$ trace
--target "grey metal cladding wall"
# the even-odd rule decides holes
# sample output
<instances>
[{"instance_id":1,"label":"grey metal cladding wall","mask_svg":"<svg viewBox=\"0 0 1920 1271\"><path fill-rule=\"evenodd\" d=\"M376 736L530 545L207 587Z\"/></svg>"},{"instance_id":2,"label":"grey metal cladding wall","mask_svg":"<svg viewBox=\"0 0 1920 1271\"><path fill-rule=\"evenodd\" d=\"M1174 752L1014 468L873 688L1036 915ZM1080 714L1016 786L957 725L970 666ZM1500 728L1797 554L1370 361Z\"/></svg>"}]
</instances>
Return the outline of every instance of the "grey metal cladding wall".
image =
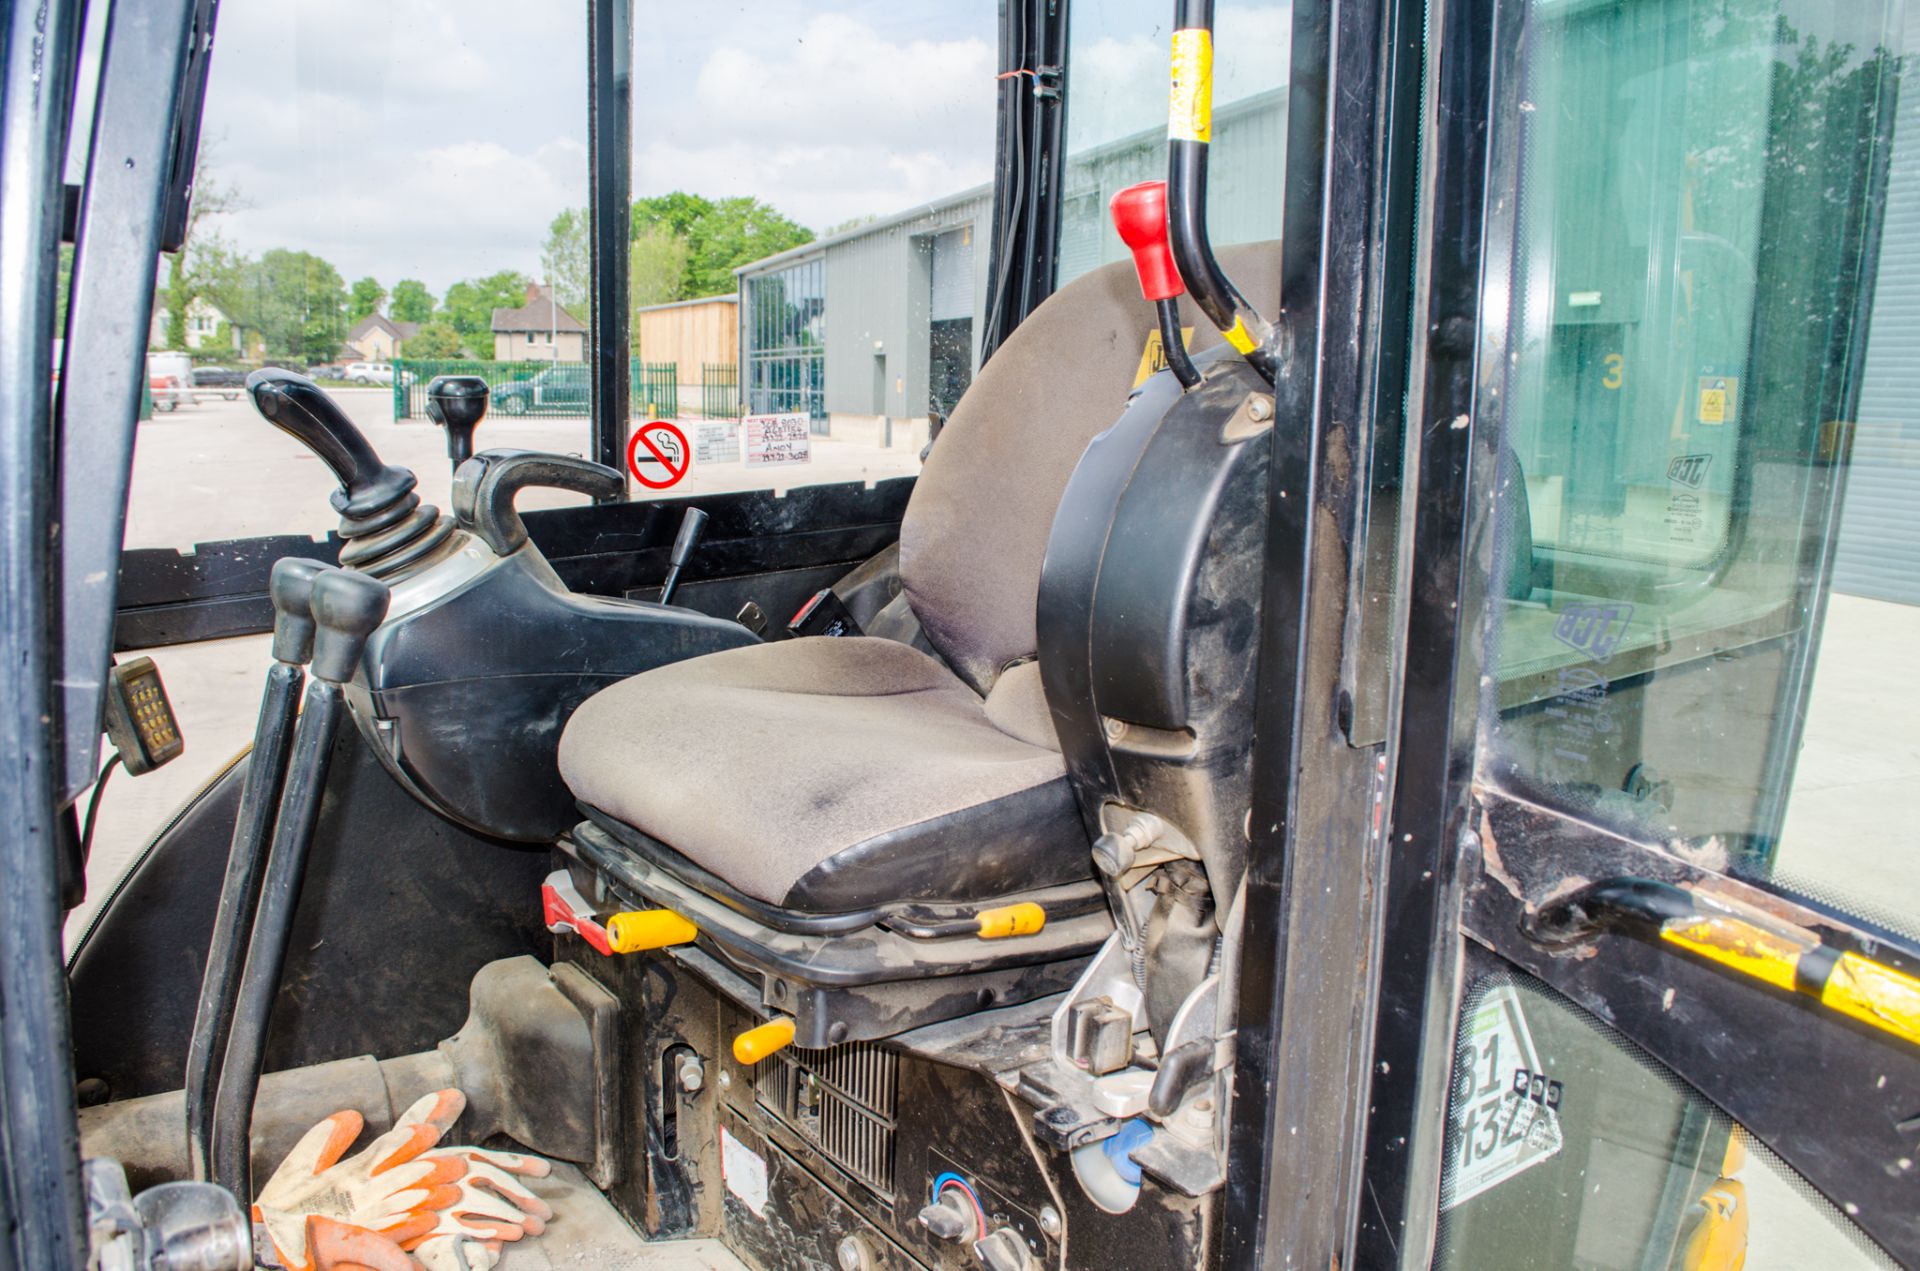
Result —
<instances>
[{"instance_id":1,"label":"grey metal cladding wall","mask_svg":"<svg viewBox=\"0 0 1920 1271\"><path fill-rule=\"evenodd\" d=\"M1208 225L1211 237L1218 246L1280 237L1286 129L1285 93L1276 89L1230 103L1216 111L1209 172ZM1165 130L1154 128L1067 155L1059 277L1062 284L1103 264L1128 258L1112 227L1107 204L1113 194L1129 185L1166 176ZM1277 304L1278 296L1252 299L1263 305Z\"/></svg>"},{"instance_id":2,"label":"grey metal cladding wall","mask_svg":"<svg viewBox=\"0 0 1920 1271\"><path fill-rule=\"evenodd\" d=\"M1920 605L1920 94L1907 85L1899 100L1866 365L1835 560L1833 588L1839 592ZM1906 40L1908 78L1912 79L1920 44L1920 22L1908 21Z\"/></svg>"},{"instance_id":3,"label":"grey metal cladding wall","mask_svg":"<svg viewBox=\"0 0 1920 1271\"><path fill-rule=\"evenodd\" d=\"M826 402L829 412L873 414L874 342L882 340L887 361L885 414L902 418L922 415L926 412L931 271L930 234L971 224L975 283L972 304L976 366L985 301L985 280L991 240L991 191L973 192L904 220L884 222L825 248L827 277Z\"/></svg>"}]
</instances>

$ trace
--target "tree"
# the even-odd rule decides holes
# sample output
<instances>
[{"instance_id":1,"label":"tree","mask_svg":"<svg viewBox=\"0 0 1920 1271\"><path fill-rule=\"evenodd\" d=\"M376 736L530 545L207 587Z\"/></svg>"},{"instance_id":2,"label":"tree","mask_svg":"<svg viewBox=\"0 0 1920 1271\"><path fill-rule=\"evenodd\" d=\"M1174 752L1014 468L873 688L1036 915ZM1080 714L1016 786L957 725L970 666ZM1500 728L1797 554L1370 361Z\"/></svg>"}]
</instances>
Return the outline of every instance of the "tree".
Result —
<instances>
[{"instance_id":1,"label":"tree","mask_svg":"<svg viewBox=\"0 0 1920 1271\"><path fill-rule=\"evenodd\" d=\"M634 201L631 212L631 228L636 243L644 232L664 230L684 240L688 255L686 270L672 299L689 299L735 291L734 268L814 240L813 233L753 197L739 196L715 201L696 194L676 191Z\"/></svg>"},{"instance_id":2,"label":"tree","mask_svg":"<svg viewBox=\"0 0 1920 1271\"><path fill-rule=\"evenodd\" d=\"M390 316L397 322L427 323L432 319L435 307L435 298L422 282L411 279L402 279L395 284L391 295Z\"/></svg>"},{"instance_id":3,"label":"tree","mask_svg":"<svg viewBox=\"0 0 1920 1271\"><path fill-rule=\"evenodd\" d=\"M483 278L458 282L448 288L439 316L457 331L468 349L492 351L492 313L495 308L519 308L525 306L529 280L517 271L503 270Z\"/></svg>"},{"instance_id":4,"label":"tree","mask_svg":"<svg viewBox=\"0 0 1920 1271\"><path fill-rule=\"evenodd\" d=\"M460 333L444 322L432 321L420 327L416 334L405 341L402 355L409 359L445 359L459 357L462 345Z\"/></svg>"},{"instance_id":5,"label":"tree","mask_svg":"<svg viewBox=\"0 0 1920 1271\"><path fill-rule=\"evenodd\" d=\"M210 218L244 207L244 202L235 187L223 185L212 177L209 166L214 145L203 141L196 156L187 220L181 246L169 259L167 284L164 292L167 317L166 348L180 350L187 348L188 311L194 299L202 293L195 284L190 254L195 248L204 225Z\"/></svg>"},{"instance_id":6,"label":"tree","mask_svg":"<svg viewBox=\"0 0 1920 1271\"><path fill-rule=\"evenodd\" d=\"M687 242L664 227L649 227L634 236L630 246L630 302L635 309L681 298L681 289L685 278L689 253Z\"/></svg>"},{"instance_id":7,"label":"tree","mask_svg":"<svg viewBox=\"0 0 1920 1271\"><path fill-rule=\"evenodd\" d=\"M348 308L348 323L356 323L364 318L380 313L387 299L387 292L375 278L368 276L352 283Z\"/></svg>"},{"instance_id":8,"label":"tree","mask_svg":"<svg viewBox=\"0 0 1920 1271\"><path fill-rule=\"evenodd\" d=\"M585 209L567 209L558 214L550 225L549 232L541 257L543 271L557 301L566 309L585 322L589 311L590 255L590 213Z\"/></svg>"},{"instance_id":9,"label":"tree","mask_svg":"<svg viewBox=\"0 0 1920 1271\"><path fill-rule=\"evenodd\" d=\"M346 327L347 293L343 279L330 263L310 253L274 248L253 261L222 249L219 261L208 263L209 295L237 325L259 332L267 356L316 362L331 360L337 353Z\"/></svg>"}]
</instances>

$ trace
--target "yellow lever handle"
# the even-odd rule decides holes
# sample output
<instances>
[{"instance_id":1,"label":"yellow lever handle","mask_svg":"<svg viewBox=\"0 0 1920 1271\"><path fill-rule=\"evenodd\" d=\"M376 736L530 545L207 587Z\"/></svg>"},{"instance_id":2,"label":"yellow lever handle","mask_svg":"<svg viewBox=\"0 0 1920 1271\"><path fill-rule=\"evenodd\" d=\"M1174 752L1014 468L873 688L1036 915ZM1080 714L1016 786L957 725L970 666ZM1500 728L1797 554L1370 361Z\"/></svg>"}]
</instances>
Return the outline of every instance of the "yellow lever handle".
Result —
<instances>
[{"instance_id":1,"label":"yellow lever handle","mask_svg":"<svg viewBox=\"0 0 1920 1271\"><path fill-rule=\"evenodd\" d=\"M699 934L695 924L669 909L614 913L605 923L609 945L613 952L623 954L639 952L692 942Z\"/></svg>"},{"instance_id":2,"label":"yellow lever handle","mask_svg":"<svg viewBox=\"0 0 1920 1271\"><path fill-rule=\"evenodd\" d=\"M741 1033L733 1041L733 1053L736 1061L745 1066L751 1066L791 1044L795 1036L795 1024L791 1018L780 1017Z\"/></svg>"},{"instance_id":3,"label":"yellow lever handle","mask_svg":"<svg viewBox=\"0 0 1920 1271\"><path fill-rule=\"evenodd\" d=\"M1021 902L1016 904L980 911L977 916L979 937L985 939L995 939L1035 934L1042 930L1047 919L1044 907L1032 902Z\"/></svg>"}]
</instances>

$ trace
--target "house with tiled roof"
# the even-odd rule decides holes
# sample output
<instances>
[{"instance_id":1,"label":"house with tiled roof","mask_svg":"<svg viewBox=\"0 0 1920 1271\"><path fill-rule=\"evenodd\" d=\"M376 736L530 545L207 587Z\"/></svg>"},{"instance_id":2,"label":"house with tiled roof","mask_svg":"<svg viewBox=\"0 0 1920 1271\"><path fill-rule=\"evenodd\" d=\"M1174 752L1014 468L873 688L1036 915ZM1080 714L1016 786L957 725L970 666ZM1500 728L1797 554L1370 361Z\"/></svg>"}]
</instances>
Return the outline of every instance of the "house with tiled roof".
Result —
<instances>
[{"instance_id":1,"label":"house with tiled roof","mask_svg":"<svg viewBox=\"0 0 1920 1271\"><path fill-rule=\"evenodd\" d=\"M404 342L417 334L420 324L411 322L398 322L380 314L374 314L362 319L352 327L343 341L346 351L353 355L353 360L376 362L387 362L402 353Z\"/></svg>"},{"instance_id":2,"label":"house with tiled roof","mask_svg":"<svg viewBox=\"0 0 1920 1271\"><path fill-rule=\"evenodd\" d=\"M527 304L517 309L494 309L491 325L495 340L495 359L503 361L536 359L577 362L585 362L586 326L555 301L549 289L538 284L530 284L527 291Z\"/></svg>"}]
</instances>

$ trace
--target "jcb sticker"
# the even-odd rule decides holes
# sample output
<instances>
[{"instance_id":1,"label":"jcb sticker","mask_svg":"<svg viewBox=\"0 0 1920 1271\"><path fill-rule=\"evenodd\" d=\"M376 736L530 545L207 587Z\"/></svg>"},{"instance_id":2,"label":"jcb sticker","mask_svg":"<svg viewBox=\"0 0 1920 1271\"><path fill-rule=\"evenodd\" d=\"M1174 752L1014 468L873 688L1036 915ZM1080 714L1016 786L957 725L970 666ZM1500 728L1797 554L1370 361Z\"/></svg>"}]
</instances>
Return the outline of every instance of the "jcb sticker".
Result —
<instances>
[{"instance_id":1,"label":"jcb sticker","mask_svg":"<svg viewBox=\"0 0 1920 1271\"><path fill-rule=\"evenodd\" d=\"M1137 389L1152 375L1166 369L1168 365L1160 332L1156 329L1149 332L1145 342L1133 386ZM1184 327L1181 332L1183 347L1190 348L1194 327Z\"/></svg>"},{"instance_id":2,"label":"jcb sticker","mask_svg":"<svg viewBox=\"0 0 1920 1271\"><path fill-rule=\"evenodd\" d=\"M1670 482L1697 489L1703 482L1712 457L1710 454L1691 454L1678 456L1671 460L1667 472L1667 477Z\"/></svg>"},{"instance_id":3,"label":"jcb sticker","mask_svg":"<svg viewBox=\"0 0 1920 1271\"><path fill-rule=\"evenodd\" d=\"M1698 398L1696 418L1701 425L1722 426L1734 414L1737 404L1738 378L1729 376L1707 375L1698 377Z\"/></svg>"}]
</instances>

